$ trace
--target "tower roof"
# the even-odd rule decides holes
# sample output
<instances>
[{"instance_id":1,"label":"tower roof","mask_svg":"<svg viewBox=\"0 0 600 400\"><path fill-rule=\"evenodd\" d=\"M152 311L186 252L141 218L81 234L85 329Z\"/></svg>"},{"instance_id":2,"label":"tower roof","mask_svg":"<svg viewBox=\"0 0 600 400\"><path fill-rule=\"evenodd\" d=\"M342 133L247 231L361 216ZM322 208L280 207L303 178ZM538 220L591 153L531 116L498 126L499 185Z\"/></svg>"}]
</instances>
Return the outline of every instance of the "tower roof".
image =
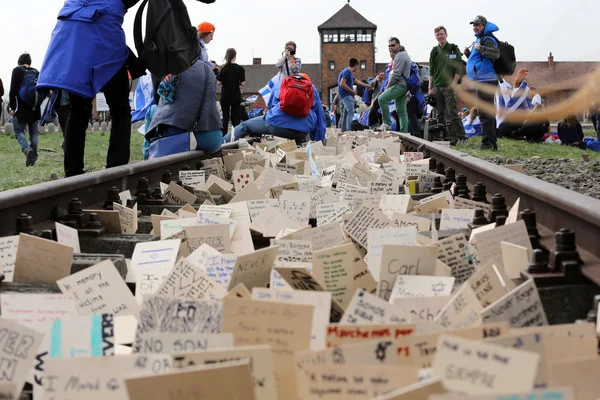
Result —
<instances>
[{"instance_id":1,"label":"tower roof","mask_svg":"<svg viewBox=\"0 0 600 400\"><path fill-rule=\"evenodd\" d=\"M377 29L376 25L369 21L348 4L345 4L339 11L318 27L319 32L325 29L343 29L350 28L354 29L358 28L371 29Z\"/></svg>"}]
</instances>

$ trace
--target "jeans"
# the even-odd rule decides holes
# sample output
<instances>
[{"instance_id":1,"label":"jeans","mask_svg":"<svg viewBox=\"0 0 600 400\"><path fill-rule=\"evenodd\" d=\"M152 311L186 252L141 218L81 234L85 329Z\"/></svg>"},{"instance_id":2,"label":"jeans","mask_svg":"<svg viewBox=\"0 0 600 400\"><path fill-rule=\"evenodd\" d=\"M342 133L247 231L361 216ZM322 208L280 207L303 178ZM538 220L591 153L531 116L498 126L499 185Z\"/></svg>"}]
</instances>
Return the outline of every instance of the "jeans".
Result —
<instances>
[{"instance_id":1,"label":"jeans","mask_svg":"<svg viewBox=\"0 0 600 400\"><path fill-rule=\"evenodd\" d=\"M15 118L13 118L14 126L14 132L15 136L21 147L23 153L25 154L30 147L34 152L36 160L38 156L37 152L38 146L39 121L31 122L20 122ZM30 144L26 139L25 132L26 127L28 128L30 140Z\"/></svg>"},{"instance_id":2,"label":"jeans","mask_svg":"<svg viewBox=\"0 0 600 400\"><path fill-rule=\"evenodd\" d=\"M351 130L352 123L354 115L354 96L348 96L340 99L340 105L342 109L341 118L341 131L344 132Z\"/></svg>"},{"instance_id":3,"label":"jeans","mask_svg":"<svg viewBox=\"0 0 600 400\"><path fill-rule=\"evenodd\" d=\"M408 119L406 97L408 90L406 85L400 84L399 83L392 86L379 96L379 102L382 112L382 118L384 123L391 126L391 118L389 108L389 101L395 101L396 113L398 114L399 124L399 132L408 133Z\"/></svg>"},{"instance_id":4,"label":"jeans","mask_svg":"<svg viewBox=\"0 0 600 400\"><path fill-rule=\"evenodd\" d=\"M492 149L497 150L496 127L496 122L495 115L491 115L481 111L479 114L482 127L482 148ZM496 81L486 81L476 82L479 84L487 86L487 89L491 91L491 93L489 93L476 89L476 96L480 104L485 102L489 105L494 105L494 92L497 88L498 82Z\"/></svg>"},{"instance_id":5,"label":"jeans","mask_svg":"<svg viewBox=\"0 0 600 400\"><path fill-rule=\"evenodd\" d=\"M286 128L279 127L269 124L264 116L259 116L243 122L235 128L235 135L234 140L238 140L249 135L255 136L270 135L293 140L299 145L307 141L307 133L302 132ZM223 138L223 142L227 143L231 141L231 131Z\"/></svg>"},{"instance_id":6,"label":"jeans","mask_svg":"<svg viewBox=\"0 0 600 400\"><path fill-rule=\"evenodd\" d=\"M112 121L107 158L106 168L124 165L129 162L130 154L131 124L131 109L129 103L129 79L127 70L124 65L102 89L110 110ZM66 125L64 155L64 167L66 177L84 173L84 158L86 131L92 111L92 98L86 98L70 93L71 107Z\"/></svg>"},{"instance_id":7,"label":"jeans","mask_svg":"<svg viewBox=\"0 0 600 400\"><path fill-rule=\"evenodd\" d=\"M444 124L451 122L448 131L450 138L456 140L466 140L465 130L461 120L458 115L457 101L454 89L451 87L434 87L434 93L436 100L436 106L438 114L438 120L440 124Z\"/></svg>"},{"instance_id":8,"label":"jeans","mask_svg":"<svg viewBox=\"0 0 600 400\"><path fill-rule=\"evenodd\" d=\"M223 140L222 130L212 130L210 131L199 131L194 133L197 143L196 150L204 151L205 153L210 154L219 151ZM169 136L185 132L184 130L171 126L158 126L158 132L159 136ZM145 121L145 132L147 133L148 129L157 109L157 105L152 105L146 114ZM148 140L144 140L142 148L143 159L147 161L149 157L150 143Z\"/></svg>"}]
</instances>

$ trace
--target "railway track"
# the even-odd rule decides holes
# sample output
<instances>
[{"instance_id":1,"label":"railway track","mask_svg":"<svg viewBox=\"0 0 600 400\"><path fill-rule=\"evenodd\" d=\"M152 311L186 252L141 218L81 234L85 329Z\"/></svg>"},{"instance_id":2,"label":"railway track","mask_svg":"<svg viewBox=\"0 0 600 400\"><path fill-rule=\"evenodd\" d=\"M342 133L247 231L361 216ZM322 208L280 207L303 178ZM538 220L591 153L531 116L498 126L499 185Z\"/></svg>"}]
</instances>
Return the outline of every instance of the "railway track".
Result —
<instances>
[{"instance_id":1,"label":"railway track","mask_svg":"<svg viewBox=\"0 0 600 400\"><path fill-rule=\"evenodd\" d=\"M500 192L505 197L507 204L512 204L520 198L520 210L529 209L535 211L542 242L548 248L555 248L555 233L566 228L576 233L576 241L579 252L584 262L582 269L583 275L600 287L600 200L595 199L524 174L488 162L450 148L408 135L398 134L406 149L423 151L426 157L431 157L444 164L445 168L451 167L459 174L465 174L471 188L475 182L483 182L486 186L488 195Z\"/></svg>"},{"instance_id":2,"label":"railway track","mask_svg":"<svg viewBox=\"0 0 600 400\"><path fill-rule=\"evenodd\" d=\"M577 250L585 264L575 273L553 273L526 275L522 278L534 277L541 293L554 303L558 309L562 304L554 298L565 298L574 305L566 307L558 321L565 323L583 318L592 305L592 297L600 292L600 201L490 163L440 145L407 135L398 134L406 151L423 151L426 157L430 157L461 174L466 176L471 190L476 182L481 182L487 186L488 201L494 193L502 193L510 206L520 197L520 210L529 209L535 211L542 245L552 252L556 246L555 233L566 228L576 233ZM173 180L177 180L179 170L200 168L203 160L223 156L228 150L237 149L237 143L223 145L219 153L209 155L197 151L178 154L157 159L89 173L81 176L57 180L23 188L0 192L0 236L15 235L17 217L23 214L31 216L36 232L54 228L54 222L58 208L66 209L70 200L77 197L80 201L82 208L102 208L110 188L115 187L120 191L130 190L133 195L141 178L147 178L151 189L164 179L165 172L169 171ZM157 239L146 233L151 231L148 227L123 246L121 253L127 258L137 242ZM91 247L110 250L96 252L115 254L121 249L111 247L120 239L114 234L105 244ZM252 234L256 249L269 246L269 240L261 235ZM84 238L86 243L95 242L93 238ZM552 289L544 294L544 287ZM152 213L160 214L156 207ZM147 221L150 213L145 211Z\"/></svg>"}]
</instances>

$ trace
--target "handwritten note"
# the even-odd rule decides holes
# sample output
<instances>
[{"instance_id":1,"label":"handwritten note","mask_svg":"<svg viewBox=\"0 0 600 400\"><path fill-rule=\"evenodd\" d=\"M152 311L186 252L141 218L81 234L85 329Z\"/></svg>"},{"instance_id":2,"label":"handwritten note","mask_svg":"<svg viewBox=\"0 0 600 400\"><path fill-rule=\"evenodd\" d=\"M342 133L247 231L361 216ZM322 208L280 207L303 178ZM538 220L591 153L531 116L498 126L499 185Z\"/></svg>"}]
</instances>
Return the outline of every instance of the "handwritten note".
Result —
<instances>
[{"instance_id":1,"label":"handwritten note","mask_svg":"<svg viewBox=\"0 0 600 400\"><path fill-rule=\"evenodd\" d=\"M437 247L433 246L412 246L392 245L384 244L381 257L380 269L377 290L377 295L382 298L388 301L391 295L396 279L399 275L435 275Z\"/></svg>"},{"instance_id":2,"label":"handwritten note","mask_svg":"<svg viewBox=\"0 0 600 400\"><path fill-rule=\"evenodd\" d=\"M346 232L355 240L364 247L367 248L367 237L368 229L383 229L389 227L391 221L381 212L373 208L366 206L362 206L348 222L345 228Z\"/></svg>"},{"instance_id":3,"label":"handwritten note","mask_svg":"<svg viewBox=\"0 0 600 400\"><path fill-rule=\"evenodd\" d=\"M475 210L461 209L444 209L441 211L440 224L440 230L467 229L469 224L473 221Z\"/></svg>"},{"instance_id":4,"label":"handwritten note","mask_svg":"<svg viewBox=\"0 0 600 400\"><path fill-rule=\"evenodd\" d=\"M132 207L134 208L129 208L118 203L113 203L113 209L118 211L121 228L121 232L125 234L133 234L137 233L138 227L137 203Z\"/></svg>"},{"instance_id":5,"label":"handwritten note","mask_svg":"<svg viewBox=\"0 0 600 400\"><path fill-rule=\"evenodd\" d=\"M285 398L291 393L296 393L296 381L293 352L299 350L305 350L310 348L313 313L314 307L301 305L250 300L227 299L224 303L223 326L222 332L234 334L236 346L260 345L266 344L272 346L279 398Z\"/></svg>"},{"instance_id":6,"label":"handwritten note","mask_svg":"<svg viewBox=\"0 0 600 400\"><path fill-rule=\"evenodd\" d=\"M415 227L419 232L423 231L427 231L431 230L431 219L427 218L418 217L413 215L407 214L402 214L394 212L391 218L393 224L400 228L411 227Z\"/></svg>"},{"instance_id":7,"label":"handwritten note","mask_svg":"<svg viewBox=\"0 0 600 400\"><path fill-rule=\"evenodd\" d=\"M233 349L221 349L198 352L174 354L173 357L175 367L190 367L198 365L207 365L240 360L248 359L254 387L254 391L257 400L276 400L277 398L273 353L269 346L261 345L263 346L247 346L237 347Z\"/></svg>"},{"instance_id":8,"label":"handwritten note","mask_svg":"<svg viewBox=\"0 0 600 400\"><path fill-rule=\"evenodd\" d=\"M203 244L207 244L218 251L228 253L231 251L231 232L235 230L235 227L229 224L220 223L216 224L209 224L205 225L184 227L187 240L187 245L191 253Z\"/></svg>"},{"instance_id":9,"label":"handwritten note","mask_svg":"<svg viewBox=\"0 0 600 400\"><path fill-rule=\"evenodd\" d=\"M334 247L313 252L313 274L317 280L325 283L327 290L331 292L334 298L344 307L348 304L352 295L354 287L354 276L353 272L354 258L354 244L348 244L343 246Z\"/></svg>"},{"instance_id":10,"label":"handwritten note","mask_svg":"<svg viewBox=\"0 0 600 400\"><path fill-rule=\"evenodd\" d=\"M465 236L461 233L439 241L438 254L437 258L451 268L452 272L452 276L456 278L457 282L461 283L468 279L475 271L472 248L469 247Z\"/></svg>"},{"instance_id":11,"label":"handwritten note","mask_svg":"<svg viewBox=\"0 0 600 400\"><path fill-rule=\"evenodd\" d=\"M64 245L48 240L21 233L19 237L18 247L13 278L13 282L36 283L54 283L58 280L69 275L71 270L72 259L74 250L71 246Z\"/></svg>"},{"instance_id":12,"label":"handwritten note","mask_svg":"<svg viewBox=\"0 0 600 400\"><path fill-rule=\"evenodd\" d=\"M291 220L302 224L303 225L308 225L311 203L311 193L303 192L295 192L284 190L282 195L279 197L280 207Z\"/></svg>"},{"instance_id":13,"label":"handwritten note","mask_svg":"<svg viewBox=\"0 0 600 400\"><path fill-rule=\"evenodd\" d=\"M16 236L0 237L0 267L5 277L4 282L12 282L17 254L19 241L19 237L17 234Z\"/></svg>"},{"instance_id":14,"label":"handwritten note","mask_svg":"<svg viewBox=\"0 0 600 400\"><path fill-rule=\"evenodd\" d=\"M228 333L207 333L185 332L171 333L173 332L147 332L140 335L140 346L139 353L145 353L168 354L186 352L192 352L207 351L212 349L233 347L234 339L232 334Z\"/></svg>"},{"instance_id":15,"label":"handwritten note","mask_svg":"<svg viewBox=\"0 0 600 400\"><path fill-rule=\"evenodd\" d=\"M263 234L266 237L275 237L279 231L286 228L301 229L304 225L304 224L291 220L284 211L279 208L266 208L257 216L253 218L250 227L253 230Z\"/></svg>"},{"instance_id":16,"label":"handwritten note","mask_svg":"<svg viewBox=\"0 0 600 400\"><path fill-rule=\"evenodd\" d=\"M305 373L310 374L312 364L351 364L374 365L398 365L398 359L394 342L391 340L373 340L354 344L341 345L334 348L329 348L321 350L301 351L295 353L297 372L303 371Z\"/></svg>"},{"instance_id":17,"label":"handwritten note","mask_svg":"<svg viewBox=\"0 0 600 400\"><path fill-rule=\"evenodd\" d=\"M197 196L189 192L175 183L176 182L171 182L167 187L164 195L167 201L167 204L184 206L186 204L195 204L197 200Z\"/></svg>"},{"instance_id":18,"label":"handwritten note","mask_svg":"<svg viewBox=\"0 0 600 400\"><path fill-rule=\"evenodd\" d=\"M164 332L179 333L184 332L207 333L221 333L222 309L222 303L218 301L208 300L171 299L157 296L147 296L141 304L135 341L132 347L136 353L141 347L141 335L150 332Z\"/></svg>"},{"instance_id":19,"label":"handwritten note","mask_svg":"<svg viewBox=\"0 0 600 400\"><path fill-rule=\"evenodd\" d=\"M173 240L165 240L157 242L137 243L132 256L130 271L133 271L136 284L136 298L140 303L144 294L153 294L160 286L175 264L181 242L178 238Z\"/></svg>"},{"instance_id":20,"label":"handwritten note","mask_svg":"<svg viewBox=\"0 0 600 400\"><path fill-rule=\"evenodd\" d=\"M118 400L128 400L127 392L124 381L125 376L142 373L149 374L157 374L170 370L172 362L168 355L122 355L117 357L96 357L53 359L48 361L45 385L46 399L53 399L76 400L83 397L90 400L103 400L108 398Z\"/></svg>"},{"instance_id":21,"label":"handwritten note","mask_svg":"<svg viewBox=\"0 0 600 400\"><path fill-rule=\"evenodd\" d=\"M520 220L512 224L502 226L480 233L475 236L477 243L477 260L483 264L493 260L499 267L503 267L501 247L501 242L507 242L528 248L529 255L532 253L532 248L525 224L524 220Z\"/></svg>"},{"instance_id":22,"label":"handwritten note","mask_svg":"<svg viewBox=\"0 0 600 400\"><path fill-rule=\"evenodd\" d=\"M443 296L448 296L451 294L455 280L456 279L453 277L427 276L415 275L398 275L394 284L390 300L396 298Z\"/></svg>"},{"instance_id":23,"label":"handwritten note","mask_svg":"<svg viewBox=\"0 0 600 400\"><path fill-rule=\"evenodd\" d=\"M514 289L495 302L480 312L484 323L494 322L508 321L513 328L548 325L548 321L534 281L530 279Z\"/></svg>"},{"instance_id":24,"label":"handwritten note","mask_svg":"<svg viewBox=\"0 0 600 400\"><path fill-rule=\"evenodd\" d=\"M56 234L58 243L73 247L75 253L81 253L78 233L77 229L72 228L68 226L55 222Z\"/></svg>"},{"instance_id":25,"label":"handwritten note","mask_svg":"<svg viewBox=\"0 0 600 400\"><path fill-rule=\"evenodd\" d=\"M502 281L495 267L491 262L476 272L467 280L467 284L469 285L484 308L495 302L507 293L507 289L503 286Z\"/></svg>"},{"instance_id":26,"label":"handwritten note","mask_svg":"<svg viewBox=\"0 0 600 400\"><path fill-rule=\"evenodd\" d=\"M373 276L376 280L380 280L380 270L383 245L415 245L417 242L416 238L417 232L416 228L412 227L407 227L405 228L371 229L367 231L368 246L366 247L368 252L366 259L366 261Z\"/></svg>"},{"instance_id":27,"label":"handwritten note","mask_svg":"<svg viewBox=\"0 0 600 400\"><path fill-rule=\"evenodd\" d=\"M175 397L181 399L187 398L198 400L221 399L255 400L249 366L246 360L245 362L216 364L192 368L183 372L176 372L144 377L125 378L129 400L144 400L152 398L159 399L167 399Z\"/></svg>"},{"instance_id":28,"label":"handwritten note","mask_svg":"<svg viewBox=\"0 0 600 400\"><path fill-rule=\"evenodd\" d=\"M165 279L162 284L156 292L157 295L172 298L203 299L217 300L225 296L226 292L222 286L217 283L211 278L201 269L195 267L188 262L186 258L180 258L173 269Z\"/></svg>"},{"instance_id":29,"label":"handwritten note","mask_svg":"<svg viewBox=\"0 0 600 400\"><path fill-rule=\"evenodd\" d=\"M270 280L270 274L272 266L275 261L278 250L278 246L263 249L237 257L235 265L229 285L229 291L238 284L243 283L250 291L255 287L266 287Z\"/></svg>"},{"instance_id":30,"label":"handwritten note","mask_svg":"<svg viewBox=\"0 0 600 400\"><path fill-rule=\"evenodd\" d=\"M481 318L479 313L483 309L480 302L477 298L471 287L467 285L463 285L453 294L451 299L433 321L447 329L458 329L481 325Z\"/></svg>"},{"instance_id":31,"label":"handwritten note","mask_svg":"<svg viewBox=\"0 0 600 400\"><path fill-rule=\"evenodd\" d=\"M114 341L114 316L111 314L97 314L89 316L80 316L72 317L67 319L55 320L51 322L50 337L49 358L103 357L113 355L115 350Z\"/></svg>"},{"instance_id":32,"label":"handwritten note","mask_svg":"<svg viewBox=\"0 0 600 400\"><path fill-rule=\"evenodd\" d=\"M311 365L310 377L305 374L298 374L299 386L299 394L302 399L370 399L395 389L417 382L417 370L411 367L393 366L386 365L382 366L364 365L317 365Z\"/></svg>"},{"instance_id":33,"label":"handwritten note","mask_svg":"<svg viewBox=\"0 0 600 400\"><path fill-rule=\"evenodd\" d=\"M2 334L0 337L0 359L2 382L13 384L12 398L18 398L32 364L36 356L44 335L36 330L26 327L2 317L0 317L0 331Z\"/></svg>"},{"instance_id":34,"label":"handwritten note","mask_svg":"<svg viewBox=\"0 0 600 400\"><path fill-rule=\"evenodd\" d=\"M205 170L188 170L186 171L179 171L179 179L183 185L190 186L194 188L199 190L204 189L205 181Z\"/></svg>"},{"instance_id":35,"label":"handwritten note","mask_svg":"<svg viewBox=\"0 0 600 400\"><path fill-rule=\"evenodd\" d=\"M252 291L252 299L255 300L267 301L314 306L314 311L312 321L311 350L320 350L326 348L325 335L325 328L329 321L329 317L331 306L331 293L327 292L317 292L276 290L263 288L254 288Z\"/></svg>"},{"instance_id":36,"label":"handwritten note","mask_svg":"<svg viewBox=\"0 0 600 400\"><path fill-rule=\"evenodd\" d=\"M439 341L436 357L433 366L435 375L441 377L446 388L453 391L458 391L468 394L493 394L508 388L517 392L530 391L533 387L540 355L532 353L520 351L446 335L441 335Z\"/></svg>"},{"instance_id":37,"label":"handwritten note","mask_svg":"<svg viewBox=\"0 0 600 400\"><path fill-rule=\"evenodd\" d=\"M340 324L379 324L406 323L411 321L410 317L403 309L396 307L376 296L369 294L363 289L357 289L352 299L348 305L342 318Z\"/></svg>"},{"instance_id":38,"label":"handwritten note","mask_svg":"<svg viewBox=\"0 0 600 400\"><path fill-rule=\"evenodd\" d=\"M114 265L111 260L105 260L91 267L57 281L57 283L63 293L72 296L75 302L79 315L83 316L96 314L131 315L135 316L139 311L139 307L135 299Z\"/></svg>"}]
</instances>

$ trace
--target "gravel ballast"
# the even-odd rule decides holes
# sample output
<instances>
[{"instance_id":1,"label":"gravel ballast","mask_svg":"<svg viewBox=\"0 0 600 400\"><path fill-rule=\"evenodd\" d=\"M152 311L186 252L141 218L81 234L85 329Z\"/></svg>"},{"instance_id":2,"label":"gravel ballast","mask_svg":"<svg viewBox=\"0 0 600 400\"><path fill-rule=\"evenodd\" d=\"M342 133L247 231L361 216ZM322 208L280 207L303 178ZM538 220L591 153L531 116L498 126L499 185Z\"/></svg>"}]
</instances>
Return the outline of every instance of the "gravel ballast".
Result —
<instances>
[{"instance_id":1,"label":"gravel ballast","mask_svg":"<svg viewBox=\"0 0 600 400\"><path fill-rule=\"evenodd\" d=\"M564 158L556 159L546 159L538 157L534 157L526 159L518 158L490 157L485 159L490 162L500 165L523 164L525 174L526 174L560 186L589 196L595 198L600 199L600 161L589 161L568 159Z\"/></svg>"}]
</instances>

